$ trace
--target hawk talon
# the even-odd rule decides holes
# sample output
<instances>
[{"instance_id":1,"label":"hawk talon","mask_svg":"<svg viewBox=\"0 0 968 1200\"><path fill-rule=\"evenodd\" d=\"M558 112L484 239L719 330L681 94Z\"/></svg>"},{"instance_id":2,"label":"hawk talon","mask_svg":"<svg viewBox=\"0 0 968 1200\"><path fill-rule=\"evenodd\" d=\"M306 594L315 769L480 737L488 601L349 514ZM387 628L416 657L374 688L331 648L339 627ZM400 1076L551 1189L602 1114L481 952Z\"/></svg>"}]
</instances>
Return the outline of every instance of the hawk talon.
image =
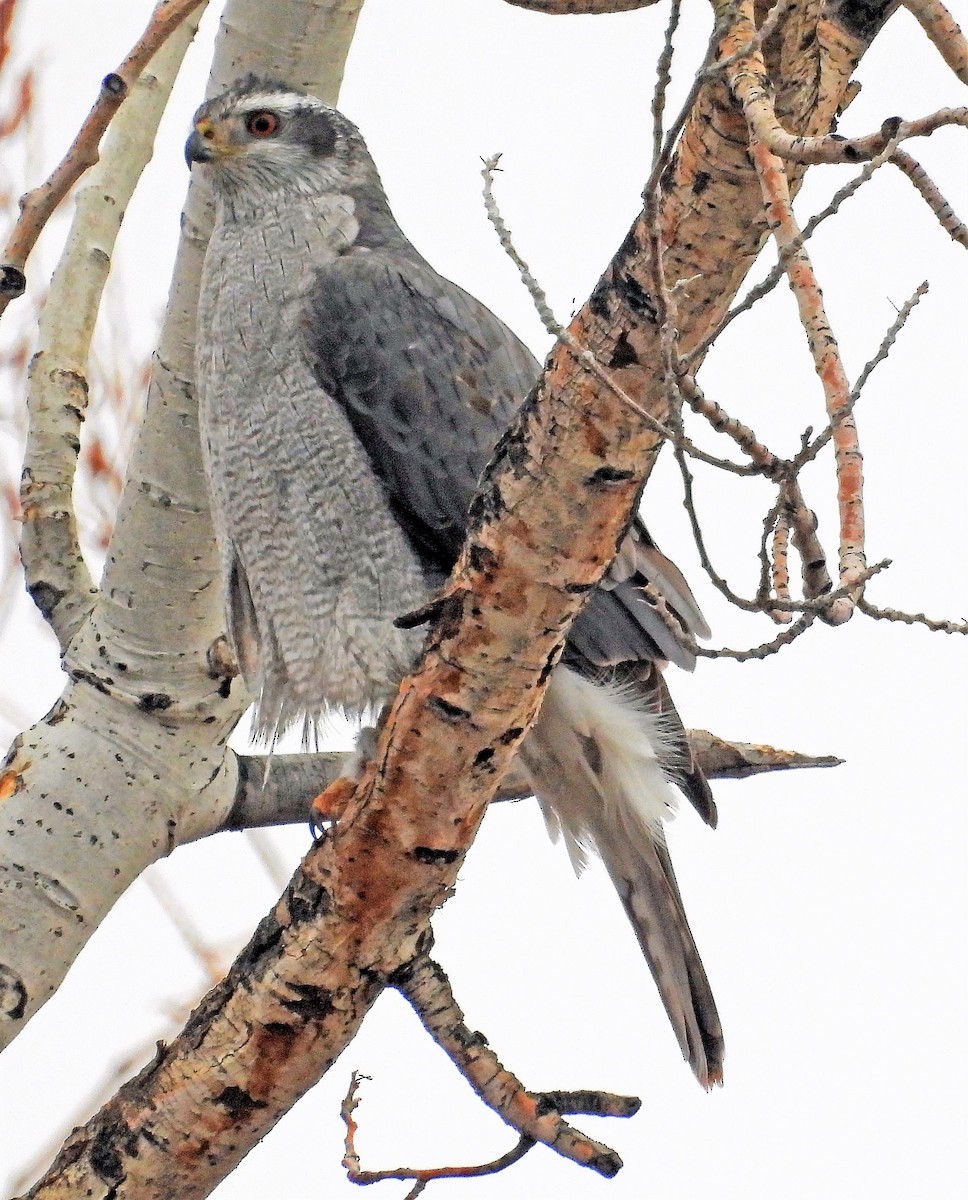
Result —
<instances>
[{"instance_id":1,"label":"hawk talon","mask_svg":"<svg viewBox=\"0 0 968 1200\"><path fill-rule=\"evenodd\" d=\"M310 802L309 828L320 831L320 837L325 836L328 827L338 823L355 791L358 780L345 776L340 776L329 785Z\"/></svg>"}]
</instances>

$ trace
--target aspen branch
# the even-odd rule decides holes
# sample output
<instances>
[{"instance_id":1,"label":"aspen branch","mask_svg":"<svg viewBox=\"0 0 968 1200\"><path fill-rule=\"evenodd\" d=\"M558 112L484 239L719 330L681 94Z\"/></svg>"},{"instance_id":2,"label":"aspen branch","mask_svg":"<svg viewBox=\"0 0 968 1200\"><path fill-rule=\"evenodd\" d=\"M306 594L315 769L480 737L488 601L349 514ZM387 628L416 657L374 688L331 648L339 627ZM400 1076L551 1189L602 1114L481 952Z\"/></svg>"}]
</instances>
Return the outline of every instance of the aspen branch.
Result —
<instances>
[{"instance_id":1,"label":"aspen branch","mask_svg":"<svg viewBox=\"0 0 968 1200\"><path fill-rule=\"evenodd\" d=\"M78 194L75 215L39 321L38 347L30 366L27 400L29 425L20 495L22 521L21 552L28 591L64 650L91 610L97 591L81 555L72 496L80 433L87 406L90 345L116 241L130 198L152 153L155 135L184 55L197 30L200 11L191 20L187 9L176 24L162 24L170 32L146 68L123 93L130 98L117 114L87 184ZM202 10L207 0L197 0L190 9Z\"/></svg>"},{"instance_id":2,"label":"aspen branch","mask_svg":"<svg viewBox=\"0 0 968 1200\"><path fill-rule=\"evenodd\" d=\"M105 76L97 99L65 156L45 182L24 197L21 204L21 214L2 253L0 268L0 317L10 301L23 294L26 284L24 269L27 259L47 221L83 173L97 162L99 144L112 118L125 100L151 58L184 19L201 4L203 0L159 0L141 37L116 70Z\"/></svg>"},{"instance_id":3,"label":"aspen branch","mask_svg":"<svg viewBox=\"0 0 968 1200\"><path fill-rule=\"evenodd\" d=\"M968 42L952 15L939 0L901 0L902 5L916 18L929 38L939 51L945 62L963 83L968 84Z\"/></svg>"},{"instance_id":4,"label":"aspen branch","mask_svg":"<svg viewBox=\"0 0 968 1200\"><path fill-rule=\"evenodd\" d=\"M543 1144L579 1165L589 1167L610 1179L623 1165L618 1155L608 1147L580 1133L562 1119L567 1112L629 1117L639 1110L639 1099L594 1091L571 1093L529 1093L515 1075L501 1064L482 1034L469 1029L453 994L449 980L441 967L425 955L420 955L393 976L393 985L406 997L431 1037L447 1054L484 1103L525 1139ZM423 1174L407 1173L409 1178L420 1178Z\"/></svg>"},{"instance_id":5,"label":"aspen branch","mask_svg":"<svg viewBox=\"0 0 968 1200\"><path fill-rule=\"evenodd\" d=\"M772 590L774 596L780 603L789 603L791 599L789 582L788 554L790 535L789 517L782 507L777 515L772 534L772 552L770 557ZM778 623L788 623L791 618L789 613L775 607L770 612Z\"/></svg>"},{"instance_id":6,"label":"aspen branch","mask_svg":"<svg viewBox=\"0 0 968 1200\"><path fill-rule=\"evenodd\" d=\"M803 164L855 163L876 158L891 141L897 143L912 137L927 136L948 125L968 126L968 108L945 108L909 122L893 116L884 122L879 131L865 136L848 139L836 134L806 136L787 133L778 119L769 83L769 77L756 36L753 0L714 0L714 8L719 18L727 23L727 32L721 44L726 60L726 72L731 89L741 105L755 139L777 157Z\"/></svg>"},{"instance_id":7,"label":"aspen branch","mask_svg":"<svg viewBox=\"0 0 968 1200\"><path fill-rule=\"evenodd\" d=\"M786 769L823 768L840 765L845 761L834 756L810 756L794 751L787 751L769 746L725 741L704 730L690 730L689 735L690 746L702 763L704 773L711 778L745 778L752 775Z\"/></svg>"},{"instance_id":8,"label":"aspen branch","mask_svg":"<svg viewBox=\"0 0 968 1200\"><path fill-rule=\"evenodd\" d=\"M862 460L855 423L849 404L849 385L809 256L802 245L788 257L786 270L798 307L817 373L822 383L834 444L837 473L840 520L840 582L842 586L855 584L865 570ZM755 137L751 143L751 155L760 180L775 237L780 248L790 245L800 233L792 209L786 176L780 159ZM823 618L829 623L838 624L849 619L853 609L853 597L849 594L843 597L843 603L828 607Z\"/></svg>"},{"instance_id":9,"label":"aspen branch","mask_svg":"<svg viewBox=\"0 0 968 1200\"><path fill-rule=\"evenodd\" d=\"M896 150L888 160L903 172L916 188L937 218L942 227L954 241L968 248L968 227L957 216L949 203L920 163L904 151Z\"/></svg>"},{"instance_id":10,"label":"aspen branch","mask_svg":"<svg viewBox=\"0 0 968 1200\"><path fill-rule=\"evenodd\" d=\"M237 755L237 787L235 801L220 830L239 831L308 823L311 803L319 792L344 774L351 752L329 752L283 755ZM706 777L711 779L736 777L734 771L723 769L724 756L731 755L735 761L742 761L747 744L718 737L704 730L686 730L687 738L694 757ZM524 800L532 798L531 782L517 764L512 763L496 790L491 803ZM813 766L818 761L807 755L760 745L760 770L787 769L791 766ZM706 754L710 739L715 741L715 752ZM198 836L207 836L218 830L204 830ZM676 625L677 636L681 636L681 626ZM339 815L333 811L330 821ZM313 816L326 818L317 812Z\"/></svg>"},{"instance_id":11,"label":"aspen branch","mask_svg":"<svg viewBox=\"0 0 968 1200\"><path fill-rule=\"evenodd\" d=\"M851 412L862 394L863 389L876 366L887 358L899 333L905 326L913 310L929 290L928 282L924 281L898 311L897 317L887 331L876 353L865 365L847 399L846 409ZM812 461L833 436L833 427L829 423L820 434L803 448L794 461L794 465L797 470L807 462Z\"/></svg>"}]
</instances>

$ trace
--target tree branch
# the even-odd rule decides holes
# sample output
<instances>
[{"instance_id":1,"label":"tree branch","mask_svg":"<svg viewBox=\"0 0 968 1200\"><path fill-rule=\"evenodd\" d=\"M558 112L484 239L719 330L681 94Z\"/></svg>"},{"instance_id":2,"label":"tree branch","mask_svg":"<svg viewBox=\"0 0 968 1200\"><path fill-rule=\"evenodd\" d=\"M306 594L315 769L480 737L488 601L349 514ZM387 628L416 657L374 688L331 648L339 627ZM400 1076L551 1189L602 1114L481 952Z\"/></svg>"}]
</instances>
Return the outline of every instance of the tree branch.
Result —
<instances>
[{"instance_id":1,"label":"tree branch","mask_svg":"<svg viewBox=\"0 0 968 1200\"><path fill-rule=\"evenodd\" d=\"M92 609L97 592L81 555L72 496L80 434L87 406L90 346L115 243L130 198L152 153L155 135L184 55L193 38L207 0L195 0L124 95L129 97L112 122L100 159L93 150L95 165L86 186L78 192L76 213L39 322L38 347L31 364L27 397L29 425L20 495L22 519L21 554L29 593L54 631L63 652Z\"/></svg>"},{"instance_id":2,"label":"tree branch","mask_svg":"<svg viewBox=\"0 0 968 1200\"><path fill-rule=\"evenodd\" d=\"M0 269L0 317L10 301L23 294L26 284L24 272L26 261L47 221L83 173L97 162L99 143L110 122L154 54L184 19L201 4L203 0L159 0L142 36L115 71L104 77L98 98L64 158L47 180L24 197L21 207L21 215L4 249Z\"/></svg>"},{"instance_id":3,"label":"tree branch","mask_svg":"<svg viewBox=\"0 0 968 1200\"><path fill-rule=\"evenodd\" d=\"M962 82L968 84L968 42L952 15L939 0L900 0L918 21L947 64Z\"/></svg>"}]
</instances>

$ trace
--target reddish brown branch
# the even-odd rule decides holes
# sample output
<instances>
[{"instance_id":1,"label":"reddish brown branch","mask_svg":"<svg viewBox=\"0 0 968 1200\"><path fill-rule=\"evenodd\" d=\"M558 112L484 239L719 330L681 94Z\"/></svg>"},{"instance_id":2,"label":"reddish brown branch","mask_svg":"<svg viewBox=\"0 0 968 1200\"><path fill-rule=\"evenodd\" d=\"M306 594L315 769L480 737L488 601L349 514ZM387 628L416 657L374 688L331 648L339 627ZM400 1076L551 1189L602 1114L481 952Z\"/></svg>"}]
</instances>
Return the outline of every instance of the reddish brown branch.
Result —
<instances>
[{"instance_id":1,"label":"reddish brown branch","mask_svg":"<svg viewBox=\"0 0 968 1200\"><path fill-rule=\"evenodd\" d=\"M841 587L855 584L865 571L863 487L862 459L855 422L849 401L850 388L823 303L822 293L806 250L801 244L788 258L786 272L795 296L817 373L822 385L833 437L837 475L840 534L839 574ZM755 136L751 141L750 152L760 180L771 226L781 251L799 239L800 231L792 211L788 183L782 161ZM849 619L853 609L853 598L848 593L841 603L828 607L826 621L836 624Z\"/></svg>"},{"instance_id":2,"label":"reddish brown branch","mask_svg":"<svg viewBox=\"0 0 968 1200\"><path fill-rule=\"evenodd\" d=\"M22 294L26 285L24 270L27 259L47 221L83 173L97 162L100 142L113 116L154 54L179 24L201 4L203 0L159 0L141 37L116 70L104 77L98 97L65 156L44 183L25 195L21 203L21 214L5 246L0 267L0 316L9 302Z\"/></svg>"},{"instance_id":3,"label":"reddish brown branch","mask_svg":"<svg viewBox=\"0 0 968 1200\"><path fill-rule=\"evenodd\" d=\"M781 507L774 526L772 535L771 578L773 593L776 599L784 603L790 602L791 597L789 583L788 552L789 548L790 526L787 511ZM788 623L791 618L790 613L775 607L772 611L773 618L779 623Z\"/></svg>"},{"instance_id":4,"label":"reddish brown branch","mask_svg":"<svg viewBox=\"0 0 968 1200\"><path fill-rule=\"evenodd\" d=\"M526 1134L521 1136L516 1146L497 1159L484 1164L430 1168L396 1168L377 1170L369 1170L362 1168L354 1139L359 1126L353 1114L359 1104L358 1090L360 1081L371 1078L353 1071L349 1088L340 1108L340 1114L345 1126L343 1165L351 1182L363 1186L391 1179L415 1182L416 1186L408 1195L408 1199L419 1194L428 1182L445 1178L469 1178L499 1173L521 1159L537 1142Z\"/></svg>"},{"instance_id":5,"label":"reddish brown branch","mask_svg":"<svg viewBox=\"0 0 968 1200\"><path fill-rule=\"evenodd\" d=\"M574 1093L531 1093L500 1062L481 1033L468 1029L444 971L427 956L419 956L394 976L394 984L409 1001L426 1029L451 1059L483 1101L524 1138L547 1145L566 1158L611 1178L622 1166L620 1157L610 1148L581 1134L562 1119L562 1113L576 1111L601 1115L628 1117L637 1112L641 1102L636 1098L589 1091Z\"/></svg>"}]
</instances>

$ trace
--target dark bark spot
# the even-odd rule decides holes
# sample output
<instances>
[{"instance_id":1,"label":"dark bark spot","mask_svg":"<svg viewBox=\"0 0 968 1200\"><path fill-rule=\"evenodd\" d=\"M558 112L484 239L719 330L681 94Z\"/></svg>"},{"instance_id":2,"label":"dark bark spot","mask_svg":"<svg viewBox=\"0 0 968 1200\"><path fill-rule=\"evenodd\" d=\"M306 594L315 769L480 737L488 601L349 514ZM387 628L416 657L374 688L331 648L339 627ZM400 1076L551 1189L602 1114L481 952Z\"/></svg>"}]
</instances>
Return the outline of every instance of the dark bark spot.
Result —
<instances>
[{"instance_id":1,"label":"dark bark spot","mask_svg":"<svg viewBox=\"0 0 968 1200\"><path fill-rule=\"evenodd\" d=\"M498 557L488 548L474 541L469 548L469 561L472 569L485 573L490 573L496 565Z\"/></svg>"},{"instance_id":2,"label":"dark bark spot","mask_svg":"<svg viewBox=\"0 0 968 1200\"><path fill-rule=\"evenodd\" d=\"M0 1012L12 1020L19 1020L24 1016L28 997L27 989L20 976L10 968L0 962Z\"/></svg>"},{"instance_id":3,"label":"dark bark spot","mask_svg":"<svg viewBox=\"0 0 968 1200\"><path fill-rule=\"evenodd\" d=\"M495 752L493 747L483 747L475 756L473 764L474 767L480 767L486 765L493 757Z\"/></svg>"},{"instance_id":4,"label":"dark bark spot","mask_svg":"<svg viewBox=\"0 0 968 1200\"><path fill-rule=\"evenodd\" d=\"M624 330L619 336L609 360L609 366L613 369L626 368L638 364L639 360L636 352L629 341L627 334Z\"/></svg>"},{"instance_id":5,"label":"dark bark spot","mask_svg":"<svg viewBox=\"0 0 968 1200\"><path fill-rule=\"evenodd\" d=\"M471 715L469 711L438 696L431 696L428 702L429 706L436 711L446 720L451 723L467 720Z\"/></svg>"},{"instance_id":6,"label":"dark bark spot","mask_svg":"<svg viewBox=\"0 0 968 1200\"><path fill-rule=\"evenodd\" d=\"M609 485L625 483L634 478L634 471L626 469L621 469L606 465L599 468L586 478L586 483L590 488L603 489Z\"/></svg>"},{"instance_id":7,"label":"dark bark spot","mask_svg":"<svg viewBox=\"0 0 968 1200\"><path fill-rule=\"evenodd\" d=\"M228 699L231 691L232 681L230 678L225 678L220 684L217 690L217 694L222 698Z\"/></svg>"},{"instance_id":8,"label":"dark bark spot","mask_svg":"<svg viewBox=\"0 0 968 1200\"><path fill-rule=\"evenodd\" d=\"M310 984L290 983L287 990L295 995L280 999L281 1005L305 1022L322 1021L334 1011L333 995L330 989Z\"/></svg>"},{"instance_id":9,"label":"dark bark spot","mask_svg":"<svg viewBox=\"0 0 968 1200\"><path fill-rule=\"evenodd\" d=\"M63 700L58 699L50 711L44 719L45 723L52 727L64 720L68 713L68 707Z\"/></svg>"},{"instance_id":10,"label":"dark bark spot","mask_svg":"<svg viewBox=\"0 0 968 1200\"><path fill-rule=\"evenodd\" d=\"M22 270L10 264L3 264L0 268L0 295L14 300L24 294L26 287L26 277Z\"/></svg>"},{"instance_id":11,"label":"dark bark spot","mask_svg":"<svg viewBox=\"0 0 968 1200\"><path fill-rule=\"evenodd\" d=\"M91 672L80 669L76 669L70 672L71 678L76 682L82 682L86 683L102 694L109 695L110 691L105 682Z\"/></svg>"},{"instance_id":12,"label":"dark bark spot","mask_svg":"<svg viewBox=\"0 0 968 1200\"><path fill-rule=\"evenodd\" d=\"M631 275L625 273L617 281L617 285L627 307L633 312L652 322L656 320L657 312L651 297L641 283Z\"/></svg>"},{"instance_id":13,"label":"dark bark spot","mask_svg":"<svg viewBox=\"0 0 968 1200\"><path fill-rule=\"evenodd\" d=\"M410 855L417 861L426 865L450 865L460 857L462 851L458 849L436 849L424 846L415 846Z\"/></svg>"},{"instance_id":14,"label":"dark bark spot","mask_svg":"<svg viewBox=\"0 0 968 1200\"><path fill-rule=\"evenodd\" d=\"M894 6L894 0L832 0L827 9L827 14L849 32L869 43L878 32Z\"/></svg>"},{"instance_id":15,"label":"dark bark spot","mask_svg":"<svg viewBox=\"0 0 968 1200\"><path fill-rule=\"evenodd\" d=\"M609 307L607 299L607 288L601 280L595 287L588 301L588 307L592 314L598 319L603 321L609 319Z\"/></svg>"},{"instance_id":16,"label":"dark bark spot","mask_svg":"<svg viewBox=\"0 0 968 1200\"><path fill-rule=\"evenodd\" d=\"M503 734L497 741L502 745L509 745L518 740L523 734L525 730L521 727L512 727Z\"/></svg>"},{"instance_id":17,"label":"dark bark spot","mask_svg":"<svg viewBox=\"0 0 968 1200\"><path fill-rule=\"evenodd\" d=\"M173 701L172 697L164 693L146 693L141 695L138 701L138 709L144 712L162 711L167 709L172 705Z\"/></svg>"},{"instance_id":18,"label":"dark bark spot","mask_svg":"<svg viewBox=\"0 0 968 1200\"><path fill-rule=\"evenodd\" d=\"M239 1087L233 1085L226 1088L214 1098L214 1102L223 1107L234 1121L240 1121L246 1118L254 1111L268 1107L266 1102L258 1100Z\"/></svg>"},{"instance_id":19,"label":"dark bark spot","mask_svg":"<svg viewBox=\"0 0 968 1200\"><path fill-rule=\"evenodd\" d=\"M128 90L127 85L122 77L116 73L108 73L103 79L101 85L103 90L113 97L123 97Z\"/></svg>"},{"instance_id":20,"label":"dark bark spot","mask_svg":"<svg viewBox=\"0 0 968 1200\"><path fill-rule=\"evenodd\" d=\"M328 912L330 907L329 894L326 889L308 879L301 871L297 871L290 885L288 893L288 906L293 922L299 924L311 921Z\"/></svg>"},{"instance_id":21,"label":"dark bark spot","mask_svg":"<svg viewBox=\"0 0 968 1200\"><path fill-rule=\"evenodd\" d=\"M696 195L701 195L706 189L711 181L711 177L709 173L704 171L697 171L695 175L691 190Z\"/></svg>"},{"instance_id":22,"label":"dark bark spot","mask_svg":"<svg viewBox=\"0 0 968 1200\"><path fill-rule=\"evenodd\" d=\"M64 596L65 591L46 581L39 581L35 584L28 587L28 591L33 601L43 617L48 618Z\"/></svg>"},{"instance_id":23,"label":"dark bark spot","mask_svg":"<svg viewBox=\"0 0 968 1200\"><path fill-rule=\"evenodd\" d=\"M548 657L545 662L539 675L538 682L538 686L543 686L552 672L558 660L558 652L557 647Z\"/></svg>"},{"instance_id":24,"label":"dark bark spot","mask_svg":"<svg viewBox=\"0 0 968 1200\"><path fill-rule=\"evenodd\" d=\"M112 1186L117 1186L124 1182L125 1176L121 1155L115 1143L119 1140L121 1131L116 1124L97 1130L91 1146L90 1161L92 1169L103 1182Z\"/></svg>"}]
</instances>

